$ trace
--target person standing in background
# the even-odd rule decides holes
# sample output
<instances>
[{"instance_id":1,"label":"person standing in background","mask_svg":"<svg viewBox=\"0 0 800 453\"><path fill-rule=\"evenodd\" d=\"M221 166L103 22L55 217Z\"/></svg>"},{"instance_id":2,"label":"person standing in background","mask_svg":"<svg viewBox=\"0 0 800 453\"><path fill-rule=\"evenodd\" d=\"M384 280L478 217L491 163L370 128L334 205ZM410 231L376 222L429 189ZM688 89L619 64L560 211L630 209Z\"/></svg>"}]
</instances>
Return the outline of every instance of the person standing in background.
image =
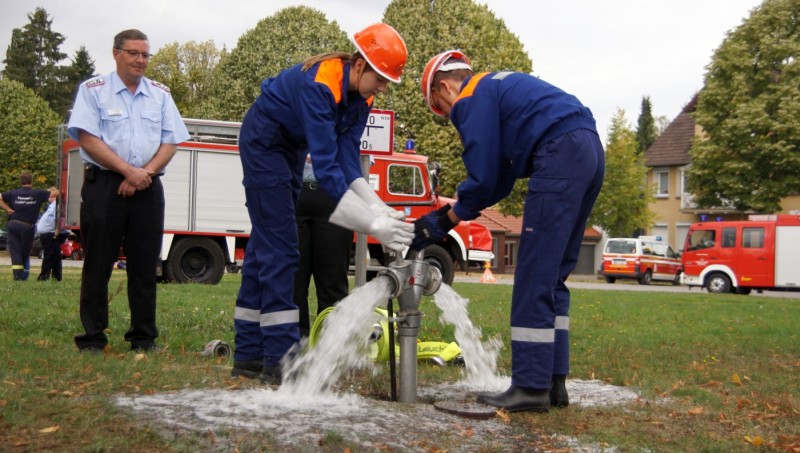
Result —
<instances>
[{"instance_id":1,"label":"person standing in background","mask_svg":"<svg viewBox=\"0 0 800 453\"><path fill-rule=\"evenodd\" d=\"M308 300L310 282L313 275L317 298L317 315L349 295L349 285L348 274L353 237L352 231L329 222L329 218L335 209L337 204L320 186L314 175L311 159L307 155L303 175L303 186L296 210L300 259L295 277L294 292L294 301L299 309L299 327L301 337L308 337L310 329L310 318Z\"/></svg>"},{"instance_id":2,"label":"person standing in background","mask_svg":"<svg viewBox=\"0 0 800 453\"><path fill-rule=\"evenodd\" d=\"M53 279L60 282L62 279L62 263L61 246L67 237L67 233L60 228L63 223L57 222L56 215L58 201L58 197L51 197L49 206L37 223L36 227L42 246L43 259L40 273L37 280L42 281ZM49 190L55 191L54 187Z\"/></svg>"},{"instance_id":3,"label":"person standing in background","mask_svg":"<svg viewBox=\"0 0 800 453\"><path fill-rule=\"evenodd\" d=\"M80 351L101 352L109 342L105 331L109 323L108 284L122 244L127 256L127 295L131 314L130 327L124 336L133 351L151 351L156 349L155 339L160 335L156 323L157 268L163 236L165 200L160 177L177 150L177 145L190 137L167 86L143 77L151 56L148 37L139 30L131 29L118 33L114 39L112 51L117 70L106 75L88 80L80 85L67 128L67 133L81 145L80 153L85 165L84 182L81 192L80 224L85 256L82 274L80 302L80 319L85 332L73 338Z\"/></svg>"},{"instance_id":4,"label":"person standing in background","mask_svg":"<svg viewBox=\"0 0 800 453\"><path fill-rule=\"evenodd\" d=\"M21 187L0 194L0 208L4 210L9 214L8 231L8 249L11 257L13 277L15 281L27 281L26 262L29 266L29 258L35 232L35 228L41 205L49 199L59 196L59 191L55 189L50 190L32 189L33 179L31 173L22 173L20 177Z\"/></svg>"}]
</instances>

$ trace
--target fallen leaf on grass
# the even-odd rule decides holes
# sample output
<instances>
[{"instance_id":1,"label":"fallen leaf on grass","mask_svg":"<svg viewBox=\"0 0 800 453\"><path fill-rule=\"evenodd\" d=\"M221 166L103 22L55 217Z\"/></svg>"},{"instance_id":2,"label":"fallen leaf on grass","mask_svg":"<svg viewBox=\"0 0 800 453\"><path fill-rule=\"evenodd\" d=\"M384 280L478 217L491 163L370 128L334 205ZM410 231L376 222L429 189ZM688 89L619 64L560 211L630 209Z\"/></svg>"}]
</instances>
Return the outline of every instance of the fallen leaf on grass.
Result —
<instances>
[{"instance_id":1,"label":"fallen leaf on grass","mask_svg":"<svg viewBox=\"0 0 800 453\"><path fill-rule=\"evenodd\" d=\"M506 423L510 422L510 418L507 412L503 409L499 409L501 410L496 411L496 416Z\"/></svg>"},{"instance_id":2,"label":"fallen leaf on grass","mask_svg":"<svg viewBox=\"0 0 800 453\"><path fill-rule=\"evenodd\" d=\"M60 427L58 424L45 428L39 430L39 433L53 433L59 431Z\"/></svg>"},{"instance_id":3,"label":"fallen leaf on grass","mask_svg":"<svg viewBox=\"0 0 800 453\"><path fill-rule=\"evenodd\" d=\"M691 415L699 415L704 413L704 408L702 407L697 407L687 411L688 414Z\"/></svg>"},{"instance_id":4,"label":"fallen leaf on grass","mask_svg":"<svg viewBox=\"0 0 800 453\"><path fill-rule=\"evenodd\" d=\"M134 357L134 361L138 361L147 360L147 355L143 353L137 353Z\"/></svg>"},{"instance_id":5,"label":"fallen leaf on grass","mask_svg":"<svg viewBox=\"0 0 800 453\"><path fill-rule=\"evenodd\" d=\"M738 373L734 373L731 378L731 380L734 384L738 385L742 385L742 381Z\"/></svg>"},{"instance_id":6,"label":"fallen leaf on grass","mask_svg":"<svg viewBox=\"0 0 800 453\"><path fill-rule=\"evenodd\" d=\"M751 438L750 436L745 436L745 441L749 443L754 446L762 446L764 443L764 439L760 436L755 436Z\"/></svg>"}]
</instances>

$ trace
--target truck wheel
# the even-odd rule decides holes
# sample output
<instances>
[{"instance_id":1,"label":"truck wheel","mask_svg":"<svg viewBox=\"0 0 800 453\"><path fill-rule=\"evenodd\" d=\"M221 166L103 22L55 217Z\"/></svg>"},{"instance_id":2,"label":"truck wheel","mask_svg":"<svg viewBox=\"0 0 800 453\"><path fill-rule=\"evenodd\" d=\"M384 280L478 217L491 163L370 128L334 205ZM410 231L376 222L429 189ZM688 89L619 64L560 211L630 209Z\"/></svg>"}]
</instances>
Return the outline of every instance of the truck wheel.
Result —
<instances>
[{"instance_id":1,"label":"truck wheel","mask_svg":"<svg viewBox=\"0 0 800 453\"><path fill-rule=\"evenodd\" d=\"M647 270L644 275L639 278L638 281L640 285L649 285L652 281L652 272L649 270Z\"/></svg>"},{"instance_id":2,"label":"truck wheel","mask_svg":"<svg viewBox=\"0 0 800 453\"><path fill-rule=\"evenodd\" d=\"M174 244L164 265L164 270L167 282L188 283L216 284L220 282L224 273L226 265L222 249L218 243L208 238L200 238L188 237L179 240Z\"/></svg>"},{"instance_id":3,"label":"truck wheel","mask_svg":"<svg viewBox=\"0 0 800 453\"><path fill-rule=\"evenodd\" d=\"M732 285L730 280L727 275L718 272L712 274L707 277L706 283L706 287L708 292L718 294L727 293L731 292Z\"/></svg>"},{"instance_id":4,"label":"truck wheel","mask_svg":"<svg viewBox=\"0 0 800 453\"><path fill-rule=\"evenodd\" d=\"M675 286L679 286L680 284L680 279L682 272L680 271L678 271L675 276L673 280L673 285Z\"/></svg>"},{"instance_id":5,"label":"truck wheel","mask_svg":"<svg viewBox=\"0 0 800 453\"><path fill-rule=\"evenodd\" d=\"M452 258L445 249L438 245L432 245L424 249L424 256L423 260L427 263L438 268L442 275L442 281L448 285L452 285L454 278L455 266Z\"/></svg>"},{"instance_id":6,"label":"truck wheel","mask_svg":"<svg viewBox=\"0 0 800 453\"><path fill-rule=\"evenodd\" d=\"M610 284L614 284L616 281L616 277L606 276L605 279L606 282Z\"/></svg>"}]
</instances>

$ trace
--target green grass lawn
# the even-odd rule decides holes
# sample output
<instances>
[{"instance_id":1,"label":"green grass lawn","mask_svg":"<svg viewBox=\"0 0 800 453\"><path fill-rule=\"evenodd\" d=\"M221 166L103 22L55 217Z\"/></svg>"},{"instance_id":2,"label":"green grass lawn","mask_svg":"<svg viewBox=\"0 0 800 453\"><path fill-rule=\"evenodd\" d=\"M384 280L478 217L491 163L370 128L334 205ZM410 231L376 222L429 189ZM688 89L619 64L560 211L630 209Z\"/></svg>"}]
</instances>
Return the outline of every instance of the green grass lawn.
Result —
<instances>
[{"instance_id":1,"label":"green grass lawn","mask_svg":"<svg viewBox=\"0 0 800 453\"><path fill-rule=\"evenodd\" d=\"M625 451L717 452L741 451L800 451L800 299L776 299L751 296L613 291L574 290L571 314L572 379L595 379L639 390L642 401L603 408L571 407L542 414L511 414L508 421L522 434L516 441L524 451L542 446L541 439L556 432ZM0 267L0 451L212 451L213 434L184 432L179 436L169 436L112 404L109 398L117 394L140 395L183 389L235 389L258 384L230 379L225 359L203 357L199 355L208 340L221 339L233 345L233 309L240 282L239 275L226 275L220 285L160 285L158 320L165 352L145 355L131 353L122 338L129 322L124 271L115 271L111 285L109 348L103 356L80 355L71 338L81 332L78 312L80 269L66 267L64 282L12 282L9 266ZM505 343L499 361L500 370L509 375L510 363L508 320L512 286L454 283L454 289L469 300L470 317L486 336L499 335ZM424 315L419 339L453 341L453 330L440 324L432 298L425 298L420 306ZM364 380L367 384L355 387L369 397L382 398L388 387L388 370L382 374L347 378ZM453 368L420 367L419 385L458 380ZM369 451L341 440L327 451ZM239 451L276 451L251 439L251 449L238 444Z\"/></svg>"}]
</instances>

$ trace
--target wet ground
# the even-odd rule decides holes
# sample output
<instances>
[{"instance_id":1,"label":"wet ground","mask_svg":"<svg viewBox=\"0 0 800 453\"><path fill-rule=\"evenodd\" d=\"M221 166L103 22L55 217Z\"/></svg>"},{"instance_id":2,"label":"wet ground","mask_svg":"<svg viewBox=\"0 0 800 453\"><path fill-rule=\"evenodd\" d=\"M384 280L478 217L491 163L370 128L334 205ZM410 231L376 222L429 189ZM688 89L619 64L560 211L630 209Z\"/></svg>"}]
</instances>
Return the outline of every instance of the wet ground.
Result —
<instances>
[{"instance_id":1,"label":"wet ground","mask_svg":"<svg viewBox=\"0 0 800 453\"><path fill-rule=\"evenodd\" d=\"M418 388L418 403L406 404L373 400L350 394L333 394L317 395L307 400L297 396L288 396L269 388L254 388L243 390L203 390L117 398L115 403L129 409L144 422L159 426L162 433L214 433L217 451L231 451L234 444L251 433L268 434L279 451L313 451L332 435L369 451L427 452L439 446L450 452L471 452L486 448L492 451L518 451L521 434L501 417L481 420L453 415L434 409L435 401L474 401L474 393L457 383ZM588 407L629 403L639 398L636 392L628 388L615 387L599 381L568 380L567 386L572 405ZM575 439L553 435L547 444L574 452L614 451L613 448L579 444Z\"/></svg>"}]
</instances>

